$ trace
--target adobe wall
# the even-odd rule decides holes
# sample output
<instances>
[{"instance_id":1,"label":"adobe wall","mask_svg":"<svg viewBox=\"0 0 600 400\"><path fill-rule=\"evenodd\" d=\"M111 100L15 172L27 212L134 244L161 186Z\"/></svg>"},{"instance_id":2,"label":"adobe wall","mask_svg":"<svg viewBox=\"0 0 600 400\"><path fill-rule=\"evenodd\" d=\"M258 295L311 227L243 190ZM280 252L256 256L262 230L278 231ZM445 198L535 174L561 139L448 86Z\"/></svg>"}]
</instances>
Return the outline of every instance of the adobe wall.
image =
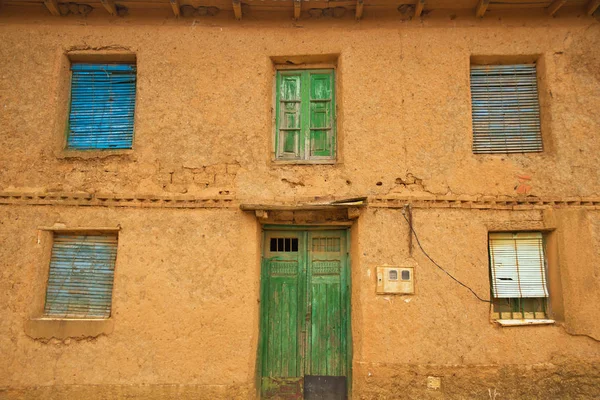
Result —
<instances>
[{"instance_id":1,"label":"adobe wall","mask_svg":"<svg viewBox=\"0 0 600 400\"><path fill-rule=\"evenodd\" d=\"M598 196L599 178L597 159L600 146L594 135L600 128L598 82L600 78L600 23L590 17L474 19L426 18L423 22L384 20L307 20L298 25L284 19L234 22L227 19L112 19L91 15L85 20L74 18L12 17L8 6L0 18L2 73L0 78L3 106L0 145L12 151L4 153L0 178L3 190L140 193L179 193L217 195L221 190L252 201L324 195L348 196L385 194L407 191L462 195L515 195L520 176L529 177L527 194L539 196ZM134 152L124 156L95 159L61 158L68 94L68 65L65 54L84 50L134 52L137 58L138 76L135 124ZM331 166L278 166L271 164L273 67L270 56L338 54L338 105L339 163ZM542 112L545 152L538 154L496 156L472 155L469 80L469 64L471 55L539 56Z\"/></svg>"},{"instance_id":2,"label":"adobe wall","mask_svg":"<svg viewBox=\"0 0 600 400\"><path fill-rule=\"evenodd\" d=\"M459 209L437 207L412 209L415 229L429 255L483 297L489 296L487 231L497 229L549 229L556 237L554 272L560 279L560 289L550 300L560 313L554 326L501 328L490 322L489 308L432 265L414 244L410 250L407 225L400 210L374 205L366 208L352 226L353 394L359 399L432 398L592 398L600 396L600 326L596 304L600 301L600 173L598 167L600 116L600 23L585 17L485 19L434 17L419 21L369 20L315 21L259 20L236 23L225 18L186 20L159 19L51 18L35 14L25 17L5 7L0 15L0 147L0 192L0 211L0 304L4 304L0 321L0 398L206 398L249 399L255 397L255 368L259 312L260 224L253 214L239 212L239 203L290 202L312 198L368 196L372 199L417 196L537 196L566 201L560 207ZM47 244L37 228L58 223L72 226L121 226L113 299L113 331L96 337L42 340L27 335L25 325L43 294L43 273L47 268ZM133 52L137 58L138 73L134 151L116 155L66 157L59 145L66 116L66 52ZM284 166L271 163L273 65L270 56L338 54L338 107L339 163L328 166ZM503 156L472 155L468 63L471 55L539 55L545 153ZM216 199L196 208L161 206L83 205L84 200L60 200L63 193L95 196L194 196ZM417 295L408 297L375 295L375 265L415 264ZM427 376L441 377L441 390L427 390ZM59 196L43 207L26 196ZM582 197L591 201L588 205L569 205Z\"/></svg>"}]
</instances>

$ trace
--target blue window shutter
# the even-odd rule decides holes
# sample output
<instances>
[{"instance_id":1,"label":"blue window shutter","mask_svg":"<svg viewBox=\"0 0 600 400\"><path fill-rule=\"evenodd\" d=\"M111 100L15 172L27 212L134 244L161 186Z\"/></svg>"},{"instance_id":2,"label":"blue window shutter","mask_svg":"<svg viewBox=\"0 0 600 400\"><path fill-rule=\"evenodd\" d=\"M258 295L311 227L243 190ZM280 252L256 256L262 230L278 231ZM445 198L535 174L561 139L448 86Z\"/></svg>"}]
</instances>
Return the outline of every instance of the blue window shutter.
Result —
<instances>
[{"instance_id":1,"label":"blue window shutter","mask_svg":"<svg viewBox=\"0 0 600 400\"><path fill-rule=\"evenodd\" d=\"M57 234L54 237L47 289L44 314L49 317L66 318L106 318L110 317L112 299L112 292L117 246L117 235L91 235Z\"/></svg>"},{"instance_id":2,"label":"blue window shutter","mask_svg":"<svg viewBox=\"0 0 600 400\"><path fill-rule=\"evenodd\" d=\"M72 64L71 103L67 144L68 149L82 150L99 149L128 149L132 148L135 101L136 81L136 66L132 64Z\"/></svg>"},{"instance_id":3,"label":"blue window shutter","mask_svg":"<svg viewBox=\"0 0 600 400\"><path fill-rule=\"evenodd\" d=\"M471 84L473 135L473 153L510 153L539 152L543 151L540 124L540 119L536 67L533 63L522 65L491 65L471 66Z\"/></svg>"}]
</instances>

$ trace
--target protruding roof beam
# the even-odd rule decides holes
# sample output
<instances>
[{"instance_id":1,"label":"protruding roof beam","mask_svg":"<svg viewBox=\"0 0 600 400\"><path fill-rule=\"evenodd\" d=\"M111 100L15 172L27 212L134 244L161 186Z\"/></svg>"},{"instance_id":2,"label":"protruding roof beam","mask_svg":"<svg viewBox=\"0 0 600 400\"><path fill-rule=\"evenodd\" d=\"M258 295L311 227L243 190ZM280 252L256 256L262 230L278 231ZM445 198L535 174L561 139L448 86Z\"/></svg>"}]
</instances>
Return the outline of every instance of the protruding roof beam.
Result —
<instances>
[{"instance_id":1,"label":"protruding roof beam","mask_svg":"<svg viewBox=\"0 0 600 400\"><path fill-rule=\"evenodd\" d=\"M591 15L590 16L600 7L600 0L590 0L587 6L587 15Z\"/></svg>"},{"instance_id":2,"label":"protruding roof beam","mask_svg":"<svg viewBox=\"0 0 600 400\"><path fill-rule=\"evenodd\" d=\"M241 20L242 18L242 14L241 1L239 0L233 0L233 8L235 17L237 20Z\"/></svg>"},{"instance_id":3,"label":"protruding roof beam","mask_svg":"<svg viewBox=\"0 0 600 400\"><path fill-rule=\"evenodd\" d=\"M175 17L179 17L181 14L180 9L180 5L179 0L170 0L170 3Z\"/></svg>"},{"instance_id":4,"label":"protruding roof beam","mask_svg":"<svg viewBox=\"0 0 600 400\"><path fill-rule=\"evenodd\" d=\"M294 5L294 18L295 20L299 20L301 12L301 0L295 0L293 1Z\"/></svg>"},{"instance_id":5,"label":"protruding roof beam","mask_svg":"<svg viewBox=\"0 0 600 400\"><path fill-rule=\"evenodd\" d=\"M44 4L51 14L55 16L60 16L60 12L58 6L58 1L56 0L44 0Z\"/></svg>"},{"instance_id":6,"label":"protruding roof beam","mask_svg":"<svg viewBox=\"0 0 600 400\"><path fill-rule=\"evenodd\" d=\"M113 0L100 0L105 9L109 12L110 15L117 15L117 10L115 4Z\"/></svg>"},{"instance_id":7,"label":"protruding roof beam","mask_svg":"<svg viewBox=\"0 0 600 400\"><path fill-rule=\"evenodd\" d=\"M484 16L485 13L490 2L490 0L479 0L478 4L476 8L476 17L480 18Z\"/></svg>"},{"instance_id":8,"label":"protruding roof beam","mask_svg":"<svg viewBox=\"0 0 600 400\"><path fill-rule=\"evenodd\" d=\"M363 13L364 1L362 0L357 0L356 8L356 12L355 16L356 20L360 20L362 17Z\"/></svg>"},{"instance_id":9,"label":"protruding roof beam","mask_svg":"<svg viewBox=\"0 0 600 400\"><path fill-rule=\"evenodd\" d=\"M566 0L555 0L548 6L547 10L546 8L548 14L552 16L568 1Z\"/></svg>"},{"instance_id":10,"label":"protruding roof beam","mask_svg":"<svg viewBox=\"0 0 600 400\"><path fill-rule=\"evenodd\" d=\"M420 17L423 11L425 3L425 0L417 0L417 2L415 8L415 18L416 18Z\"/></svg>"}]
</instances>

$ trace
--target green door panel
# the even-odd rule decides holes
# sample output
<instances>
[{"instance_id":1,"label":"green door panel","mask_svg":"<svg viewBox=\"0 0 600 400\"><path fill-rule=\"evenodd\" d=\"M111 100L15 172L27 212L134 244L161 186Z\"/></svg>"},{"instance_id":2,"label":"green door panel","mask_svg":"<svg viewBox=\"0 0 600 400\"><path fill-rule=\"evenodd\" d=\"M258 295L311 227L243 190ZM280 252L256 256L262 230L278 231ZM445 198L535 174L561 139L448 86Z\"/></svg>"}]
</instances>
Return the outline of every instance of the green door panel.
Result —
<instances>
[{"instance_id":1,"label":"green door panel","mask_svg":"<svg viewBox=\"0 0 600 400\"><path fill-rule=\"evenodd\" d=\"M346 232L342 230L321 231L266 231L264 238L263 263L261 277L261 344L260 348L261 394L262 399L283 399L302 398L304 375L333 376L348 376L349 354L349 291Z\"/></svg>"},{"instance_id":2,"label":"green door panel","mask_svg":"<svg viewBox=\"0 0 600 400\"><path fill-rule=\"evenodd\" d=\"M347 317L344 313L348 310L342 305L347 301L346 268L345 256L346 252L345 246L346 242L340 232L309 232L309 238L308 269L310 288L309 308L311 316L310 323L310 342L307 347L311 350L307 362L306 375L337 376L346 376L346 349L345 345L346 325Z\"/></svg>"}]
</instances>

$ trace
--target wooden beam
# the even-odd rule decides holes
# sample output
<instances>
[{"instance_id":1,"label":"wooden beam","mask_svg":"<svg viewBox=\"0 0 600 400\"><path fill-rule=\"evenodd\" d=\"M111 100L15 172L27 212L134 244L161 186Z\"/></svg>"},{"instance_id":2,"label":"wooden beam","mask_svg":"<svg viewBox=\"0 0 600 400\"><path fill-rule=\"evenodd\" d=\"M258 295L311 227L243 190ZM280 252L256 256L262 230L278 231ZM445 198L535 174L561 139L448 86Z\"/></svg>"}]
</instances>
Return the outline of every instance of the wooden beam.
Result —
<instances>
[{"instance_id":1,"label":"wooden beam","mask_svg":"<svg viewBox=\"0 0 600 400\"><path fill-rule=\"evenodd\" d=\"M174 15L178 18L181 14L180 9L180 5L179 0L170 0L170 2Z\"/></svg>"},{"instance_id":2,"label":"wooden beam","mask_svg":"<svg viewBox=\"0 0 600 400\"><path fill-rule=\"evenodd\" d=\"M115 4L113 0L100 0L105 9L109 12L110 15L117 15L117 10Z\"/></svg>"},{"instance_id":3,"label":"wooden beam","mask_svg":"<svg viewBox=\"0 0 600 400\"><path fill-rule=\"evenodd\" d=\"M300 19L301 9L301 0L294 0L294 18L295 20L299 20Z\"/></svg>"},{"instance_id":4,"label":"wooden beam","mask_svg":"<svg viewBox=\"0 0 600 400\"><path fill-rule=\"evenodd\" d=\"M44 0L44 4L49 11L53 16L59 16L61 15L58 7L58 1L56 0Z\"/></svg>"},{"instance_id":5,"label":"wooden beam","mask_svg":"<svg viewBox=\"0 0 600 400\"><path fill-rule=\"evenodd\" d=\"M235 17L237 20L241 20L242 18L241 0L233 0L233 8Z\"/></svg>"},{"instance_id":6,"label":"wooden beam","mask_svg":"<svg viewBox=\"0 0 600 400\"><path fill-rule=\"evenodd\" d=\"M587 6L587 15L591 16L600 6L600 0L590 0Z\"/></svg>"},{"instance_id":7,"label":"wooden beam","mask_svg":"<svg viewBox=\"0 0 600 400\"><path fill-rule=\"evenodd\" d=\"M356 20L360 20L362 17L363 13L364 1L362 0L357 0L356 8L356 12L355 16Z\"/></svg>"},{"instance_id":8,"label":"wooden beam","mask_svg":"<svg viewBox=\"0 0 600 400\"><path fill-rule=\"evenodd\" d=\"M478 4L476 8L476 17L481 18L483 17L486 11L489 4L490 0L479 0Z\"/></svg>"},{"instance_id":9,"label":"wooden beam","mask_svg":"<svg viewBox=\"0 0 600 400\"><path fill-rule=\"evenodd\" d=\"M546 10L549 15L554 16L554 14L568 1L566 0L554 0L548 7Z\"/></svg>"},{"instance_id":10,"label":"wooden beam","mask_svg":"<svg viewBox=\"0 0 600 400\"><path fill-rule=\"evenodd\" d=\"M417 2L415 8L415 18L416 18L420 17L423 11L425 3L425 0L417 0Z\"/></svg>"}]
</instances>

